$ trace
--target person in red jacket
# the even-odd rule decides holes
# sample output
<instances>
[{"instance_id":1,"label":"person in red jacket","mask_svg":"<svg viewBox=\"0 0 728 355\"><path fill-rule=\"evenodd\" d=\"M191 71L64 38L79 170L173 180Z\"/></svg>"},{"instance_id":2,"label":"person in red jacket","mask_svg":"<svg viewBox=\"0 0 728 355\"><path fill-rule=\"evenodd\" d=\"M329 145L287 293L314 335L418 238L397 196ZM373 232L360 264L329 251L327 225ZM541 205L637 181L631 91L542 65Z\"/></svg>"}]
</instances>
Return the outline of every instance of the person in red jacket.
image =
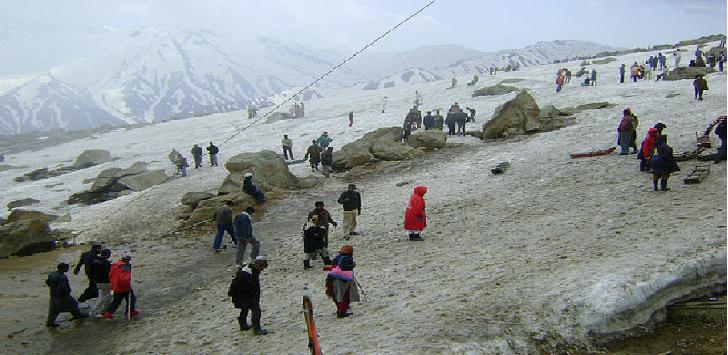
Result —
<instances>
[{"instance_id":1,"label":"person in red jacket","mask_svg":"<svg viewBox=\"0 0 728 355\"><path fill-rule=\"evenodd\" d=\"M131 256L125 253L122 258L122 259L112 264L109 277L111 290L113 291L113 300L107 309L103 314L103 318L112 319L113 315L120 305L123 299L124 301L125 299L128 310L127 316L132 317L138 315L139 311L135 309L136 298L132 289L132 276L130 260L131 260Z\"/></svg>"},{"instance_id":2,"label":"person in red jacket","mask_svg":"<svg viewBox=\"0 0 728 355\"><path fill-rule=\"evenodd\" d=\"M656 141L660 134L656 128L649 128L646 138L643 140L640 152L637 157L640 159L640 171L644 172L650 170L650 158L655 145Z\"/></svg>"},{"instance_id":3,"label":"person in red jacket","mask_svg":"<svg viewBox=\"0 0 728 355\"><path fill-rule=\"evenodd\" d=\"M404 229L409 233L409 240L414 241L423 241L421 235L426 226L425 201L423 197L427 191L427 186L415 186L412 196L410 198L408 206L405 212L405 218Z\"/></svg>"}]
</instances>

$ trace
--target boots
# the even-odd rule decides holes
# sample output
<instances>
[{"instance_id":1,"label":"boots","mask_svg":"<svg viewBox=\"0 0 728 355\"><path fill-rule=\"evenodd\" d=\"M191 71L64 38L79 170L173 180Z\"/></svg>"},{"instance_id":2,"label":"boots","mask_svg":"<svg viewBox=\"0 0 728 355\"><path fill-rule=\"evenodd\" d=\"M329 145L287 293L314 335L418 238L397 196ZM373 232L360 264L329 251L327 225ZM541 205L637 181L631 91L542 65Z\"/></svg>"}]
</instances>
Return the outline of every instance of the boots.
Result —
<instances>
[{"instance_id":1,"label":"boots","mask_svg":"<svg viewBox=\"0 0 728 355\"><path fill-rule=\"evenodd\" d=\"M238 317L239 326L241 331L246 331L252 328L251 327L251 326L247 324L246 319L244 318Z\"/></svg>"},{"instance_id":2,"label":"boots","mask_svg":"<svg viewBox=\"0 0 728 355\"><path fill-rule=\"evenodd\" d=\"M352 313L342 312L337 312L337 318L345 318L350 316L351 314Z\"/></svg>"},{"instance_id":3,"label":"boots","mask_svg":"<svg viewBox=\"0 0 728 355\"><path fill-rule=\"evenodd\" d=\"M305 260L303 261L304 269L308 269L312 268L310 264L310 260Z\"/></svg>"},{"instance_id":4,"label":"boots","mask_svg":"<svg viewBox=\"0 0 728 355\"><path fill-rule=\"evenodd\" d=\"M409 236L409 240L412 241L423 241L419 234L414 233L410 233Z\"/></svg>"},{"instance_id":5,"label":"boots","mask_svg":"<svg viewBox=\"0 0 728 355\"><path fill-rule=\"evenodd\" d=\"M668 191L671 189L667 188L667 181L664 177L660 182L661 182L661 190L664 191Z\"/></svg>"},{"instance_id":6,"label":"boots","mask_svg":"<svg viewBox=\"0 0 728 355\"><path fill-rule=\"evenodd\" d=\"M332 265L332 262L330 258L328 257L322 257L322 258L324 265Z\"/></svg>"}]
</instances>

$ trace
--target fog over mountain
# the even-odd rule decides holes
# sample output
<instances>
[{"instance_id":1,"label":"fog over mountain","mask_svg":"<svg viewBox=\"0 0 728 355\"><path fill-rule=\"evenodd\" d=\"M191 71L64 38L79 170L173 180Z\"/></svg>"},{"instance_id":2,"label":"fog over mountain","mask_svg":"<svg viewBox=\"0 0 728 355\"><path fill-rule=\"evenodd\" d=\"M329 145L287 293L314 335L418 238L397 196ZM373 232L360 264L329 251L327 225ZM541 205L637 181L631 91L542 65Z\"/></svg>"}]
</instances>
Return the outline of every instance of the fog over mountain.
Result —
<instances>
[{"instance_id":1,"label":"fog over mountain","mask_svg":"<svg viewBox=\"0 0 728 355\"><path fill-rule=\"evenodd\" d=\"M252 105L265 107L273 95L308 84L352 54L349 50L314 49L264 36L250 37L246 40L235 39L204 30L164 26L138 27L128 30L89 26L61 29L42 43L32 43L33 32L6 26L0 32L1 55L0 66L7 68L0 80L0 134L11 134L56 128L75 130L113 124L152 122L240 110ZM486 72L490 66L504 67L516 63L522 67L551 63L555 60L595 54L615 48L588 42L559 40L537 43L525 48L486 53L456 45L426 46L400 53L368 51L361 54L318 84L323 87L341 87L360 86L365 91L429 81L447 79L454 75ZM23 48L13 52L7 48Z\"/></svg>"}]
</instances>

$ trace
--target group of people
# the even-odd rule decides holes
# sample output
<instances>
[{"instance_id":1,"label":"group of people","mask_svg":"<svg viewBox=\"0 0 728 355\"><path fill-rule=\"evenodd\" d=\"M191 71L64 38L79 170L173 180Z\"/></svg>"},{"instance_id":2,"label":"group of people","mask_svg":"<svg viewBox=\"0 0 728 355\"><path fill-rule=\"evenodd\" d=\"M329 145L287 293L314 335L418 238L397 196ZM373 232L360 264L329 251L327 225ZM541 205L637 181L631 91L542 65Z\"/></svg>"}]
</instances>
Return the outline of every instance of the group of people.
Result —
<instances>
[{"instance_id":1,"label":"group of people","mask_svg":"<svg viewBox=\"0 0 728 355\"><path fill-rule=\"evenodd\" d=\"M167 157L177 170L176 174L180 174L183 178L187 176L187 169L189 166L187 159L175 149L172 150ZM191 150L191 154L193 158L195 169L202 167L203 149L198 144L194 144ZM219 153L219 148L210 141L210 145L206 148L209 156L210 166L218 166L217 154Z\"/></svg>"},{"instance_id":2,"label":"group of people","mask_svg":"<svg viewBox=\"0 0 728 355\"><path fill-rule=\"evenodd\" d=\"M299 102L301 103L295 103L290 107L289 112L292 118L300 118L305 117L305 107L303 102Z\"/></svg>"},{"instance_id":3,"label":"group of people","mask_svg":"<svg viewBox=\"0 0 728 355\"><path fill-rule=\"evenodd\" d=\"M132 288L132 276L131 255L124 253L120 259L112 264L109 260L112 254L110 249L105 249L100 243L93 243L91 249L83 253L73 272L74 275L78 275L82 266L89 282L88 286L77 300L72 297L69 280L66 274L70 269L70 265L66 263L59 263L55 271L50 273L45 282L49 288L50 294L48 316L46 322L46 327L58 327L56 320L59 314L67 312L72 314L74 320L92 316L112 319L122 302L126 301L126 309L125 313L128 318L136 316L140 313L136 308L136 297ZM96 299L90 306L89 314L80 311L79 302L85 302Z\"/></svg>"},{"instance_id":4,"label":"group of people","mask_svg":"<svg viewBox=\"0 0 728 355\"><path fill-rule=\"evenodd\" d=\"M320 137L312 141L305 154L304 160L308 160L312 171L318 171L319 162L322 166L322 172L325 177L329 177L333 170L332 166L333 164L333 148L329 145L333 140L325 130Z\"/></svg>"},{"instance_id":5,"label":"group of people","mask_svg":"<svg viewBox=\"0 0 728 355\"><path fill-rule=\"evenodd\" d=\"M638 117L628 108L623 111L623 115L618 128L618 135L617 144L621 147L620 155L636 154L640 162L640 171L653 173L653 191L668 191L667 183L671 174L681 170L675 160L672 148L668 145L667 136L663 131L668 127L663 123L659 122L649 129L638 150L636 145ZM721 140L721 144L714 157L715 164L726 159L726 116L721 116L708 126L704 135L708 136L712 128Z\"/></svg>"},{"instance_id":6,"label":"group of people","mask_svg":"<svg viewBox=\"0 0 728 355\"><path fill-rule=\"evenodd\" d=\"M407 141L412 132L423 126L427 130L442 130L445 125L448 131L448 135L452 135L465 136L465 124L468 122L474 122L476 110L466 106L467 114L462 110L456 101L448 110L446 118L441 115L438 108L433 116L432 111L427 111L423 118L421 112L416 105L408 111L403 124L403 131L402 140Z\"/></svg>"}]
</instances>

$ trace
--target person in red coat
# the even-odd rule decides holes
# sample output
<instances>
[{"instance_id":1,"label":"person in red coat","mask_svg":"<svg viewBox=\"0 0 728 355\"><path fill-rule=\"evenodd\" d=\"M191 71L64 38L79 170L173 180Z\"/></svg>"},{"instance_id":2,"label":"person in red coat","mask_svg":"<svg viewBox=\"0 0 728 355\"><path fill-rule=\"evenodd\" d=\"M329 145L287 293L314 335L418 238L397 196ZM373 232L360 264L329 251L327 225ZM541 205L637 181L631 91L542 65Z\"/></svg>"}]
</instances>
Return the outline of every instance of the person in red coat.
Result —
<instances>
[{"instance_id":1,"label":"person in red coat","mask_svg":"<svg viewBox=\"0 0 728 355\"><path fill-rule=\"evenodd\" d=\"M650 158L655 145L656 141L660 134L656 128L649 128L646 138L643 140L640 152L637 157L640 159L640 171L650 171Z\"/></svg>"},{"instance_id":2,"label":"person in red coat","mask_svg":"<svg viewBox=\"0 0 728 355\"><path fill-rule=\"evenodd\" d=\"M130 265L131 256L125 253L122 258L122 259L112 264L109 276L110 280L110 286L113 293L113 299L111 303L103 314L103 318L111 319L123 300L125 300L128 310L127 316L132 317L138 315L139 311L135 307L136 299L131 285L132 281L131 264Z\"/></svg>"},{"instance_id":3,"label":"person in red coat","mask_svg":"<svg viewBox=\"0 0 728 355\"><path fill-rule=\"evenodd\" d=\"M405 212L405 218L404 229L409 233L409 240L414 241L423 241L421 235L426 226L426 217L425 208L426 204L424 198L424 196L427 191L427 186L415 186L407 208Z\"/></svg>"}]
</instances>

